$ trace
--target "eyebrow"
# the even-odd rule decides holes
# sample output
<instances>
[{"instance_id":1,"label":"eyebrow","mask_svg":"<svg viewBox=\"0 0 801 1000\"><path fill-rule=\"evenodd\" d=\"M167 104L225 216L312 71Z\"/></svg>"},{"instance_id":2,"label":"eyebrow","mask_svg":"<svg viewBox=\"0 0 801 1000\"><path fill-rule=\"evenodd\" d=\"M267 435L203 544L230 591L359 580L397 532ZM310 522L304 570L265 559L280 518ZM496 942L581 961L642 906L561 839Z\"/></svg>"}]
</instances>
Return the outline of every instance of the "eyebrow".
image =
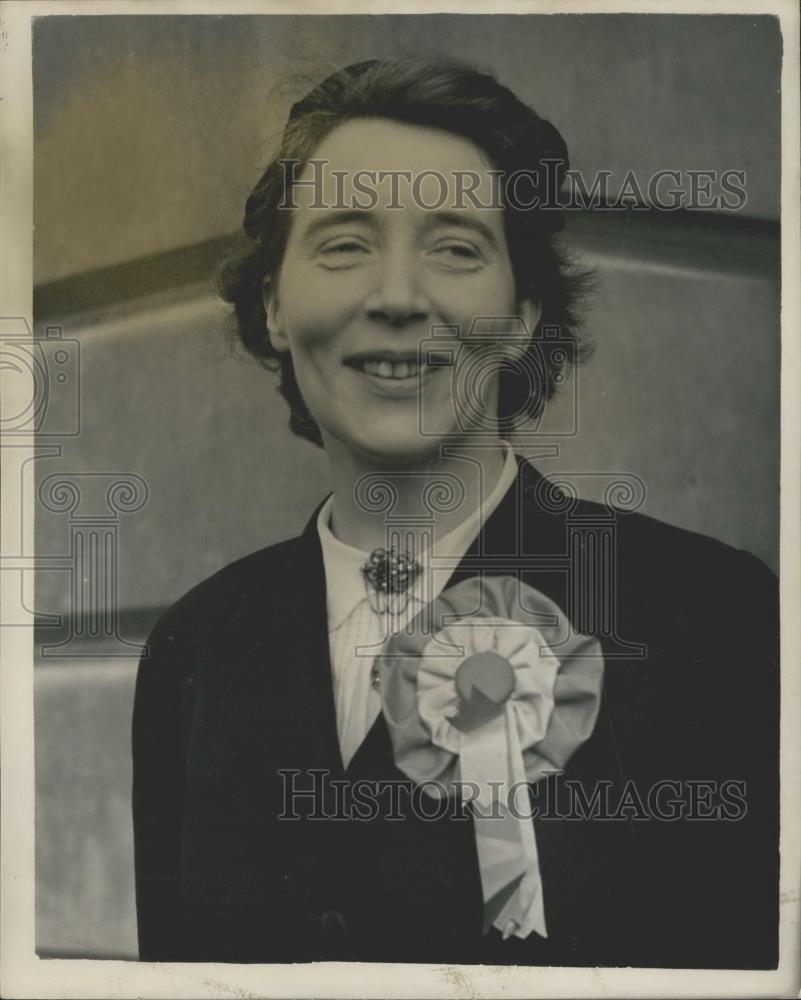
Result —
<instances>
[{"instance_id":1,"label":"eyebrow","mask_svg":"<svg viewBox=\"0 0 801 1000\"><path fill-rule=\"evenodd\" d=\"M370 212L366 210L340 210L332 209L320 214L309 222L302 233L302 238L306 239L323 230L336 226L350 224L356 222L369 225L371 223Z\"/></svg>"},{"instance_id":2,"label":"eyebrow","mask_svg":"<svg viewBox=\"0 0 801 1000\"><path fill-rule=\"evenodd\" d=\"M427 209L425 229L430 229L440 226L451 226L476 232L481 236L494 248L498 249L498 241L491 228L482 221L474 216L450 210ZM369 209L356 210L330 209L310 221L302 232L302 239L306 240L323 231L337 226L355 223L373 225L374 211Z\"/></svg>"},{"instance_id":3,"label":"eyebrow","mask_svg":"<svg viewBox=\"0 0 801 1000\"><path fill-rule=\"evenodd\" d=\"M441 225L471 230L478 233L493 247L497 249L498 242L493 230L478 218L469 214L445 210L429 210L431 221L426 228L432 228Z\"/></svg>"}]
</instances>

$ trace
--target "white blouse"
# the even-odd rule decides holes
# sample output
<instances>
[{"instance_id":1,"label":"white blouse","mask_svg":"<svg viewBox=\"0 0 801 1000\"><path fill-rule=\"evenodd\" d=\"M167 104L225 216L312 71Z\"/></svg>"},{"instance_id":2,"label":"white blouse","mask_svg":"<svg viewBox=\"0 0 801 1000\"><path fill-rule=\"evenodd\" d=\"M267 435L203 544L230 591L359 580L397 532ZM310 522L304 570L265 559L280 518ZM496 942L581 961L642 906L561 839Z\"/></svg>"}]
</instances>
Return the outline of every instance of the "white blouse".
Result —
<instances>
[{"instance_id":1,"label":"white blouse","mask_svg":"<svg viewBox=\"0 0 801 1000\"><path fill-rule=\"evenodd\" d=\"M373 659L380 652L390 632L389 615L378 613L371 608L361 570L370 553L344 544L333 535L330 526L334 500L333 493L320 510L317 527L322 549L326 579L328 630L338 735L344 766L348 765L380 711L380 697L372 682ZM464 555L488 518L517 478L517 462L513 449L504 441L506 453L504 467L495 486L476 511L440 540L435 539L433 549L418 554L423 571L409 591L409 600L404 616L404 622L423 606L423 580L430 582L430 590L424 598L433 601L445 587L457 561Z\"/></svg>"}]
</instances>

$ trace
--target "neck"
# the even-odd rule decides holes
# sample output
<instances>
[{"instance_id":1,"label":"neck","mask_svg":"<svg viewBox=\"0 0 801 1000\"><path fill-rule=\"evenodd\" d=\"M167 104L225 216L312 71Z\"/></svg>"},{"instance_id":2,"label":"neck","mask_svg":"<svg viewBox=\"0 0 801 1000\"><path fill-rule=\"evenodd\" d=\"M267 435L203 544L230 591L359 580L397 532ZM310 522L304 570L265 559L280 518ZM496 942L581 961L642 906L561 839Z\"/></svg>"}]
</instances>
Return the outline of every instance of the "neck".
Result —
<instances>
[{"instance_id":1,"label":"neck","mask_svg":"<svg viewBox=\"0 0 801 1000\"><path fill-rule=\"evenodd\" d=\"M456 445L444 456L441 448L432 454L406 462L355 454L335 441L326 440L325 444L334 494L332 532L345 544L367 551L387 544L389 526L396 521L402 524L404 539L413 534L419 544L431 527L432 513L436 538L442 538L473 513L498 482L506 457L506 449L501 439L478 446L468 443Z\"/></svg>"}]
</instances>

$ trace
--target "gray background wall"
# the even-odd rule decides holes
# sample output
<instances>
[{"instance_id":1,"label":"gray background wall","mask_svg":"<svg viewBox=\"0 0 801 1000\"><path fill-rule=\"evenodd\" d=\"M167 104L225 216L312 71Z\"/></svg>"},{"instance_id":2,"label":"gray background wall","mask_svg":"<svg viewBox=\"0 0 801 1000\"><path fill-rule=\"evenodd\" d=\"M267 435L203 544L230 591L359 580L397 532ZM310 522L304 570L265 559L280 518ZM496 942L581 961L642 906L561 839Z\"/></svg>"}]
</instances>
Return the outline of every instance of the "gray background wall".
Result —
<instances>
[{"instance_id":1,"label":"gray background wall","mask_svg":"<svg viewBox=\"0 0 801 1000\"><path fill-rule=\"evenodd\" d=\"M391 17L50 17L39 19L34 32L36 317L39 332L54 324L80 343L80 434L61 441L60 454L40 460L38 476L110 471L136 473L149 485L146 505L118 521L120 629L129 641L141 641L154 617L193 583L237 556L297 532L327 487L323 455L289 436L282 402L264 372L226 351L223 313L209 281L222 240L237 229L243 205L295 88L275 87L298 68L314 80L348 61L399 52L448 53L489 68L560 127L583 174L607 168L618 182L629 168L643 179L662 168L745 170L748 201L742 211L716 217L659 213L570 218L566 241L599 271L599 291L587 326L597 354L545 416L538 443L560 445L559 455L538 463L545 472L633 472L647 485L646 512L750 550L776 566L778 487L778 95L781 41L772 18L648 16L438 16ZM135 956L131 853L129 727L135 659L110 658L90 642L72 659L46 656L37 668L37 936L41 954ZM70 615L69 573L55 568L36 575L36 611ZM69 552L69 518L37 509L37 552L57 557ZM579 434L560 439L575 391L579 394ZM585 495L594 495L593 476L579 478Z\"/></svg>"}]
</instances>

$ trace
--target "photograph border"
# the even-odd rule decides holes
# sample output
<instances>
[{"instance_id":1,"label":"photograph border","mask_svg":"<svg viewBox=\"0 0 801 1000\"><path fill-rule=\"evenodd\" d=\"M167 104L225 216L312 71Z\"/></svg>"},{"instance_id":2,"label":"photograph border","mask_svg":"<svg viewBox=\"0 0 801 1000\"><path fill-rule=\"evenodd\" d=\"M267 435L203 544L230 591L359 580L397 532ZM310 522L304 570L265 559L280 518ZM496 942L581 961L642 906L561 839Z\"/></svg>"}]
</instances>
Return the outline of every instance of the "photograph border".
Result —
<instances>
[{"instance_id":1,"label":"photograph border","mask_svg":"<svg viewBox=\"0 0 801 1000\"><path fill-rule=\"evenodd\" d=\"M34 886L33 637L30 628L0 628L0 744L2 808L0 831L0 995L8 997L402 997L791 996L801 989L801 960L798 950L801 872L801 807L797 793L801 756L801 622L797 613L801 602L801 344L799 217L799 10L793 0L653 3L589 2L394 2L265 2L85 0L81 2L4 0L0 6L0 132L3 136L0 223L5 249L0 266L0 317L22 317L32 328L32 194L33 122L31 21L48 15L283 14L585 13L776 14L783 38L782 93L782 195L781 548L780 553L782 633L780 964L775 971L680 970L394 965L355 963L311 963L307 965L225 965L217 963L157 963L78 959L39 959L34 952ZM2 545L5 552L33 552L32 518L23 516L22 496L33 496L33 461L22 464L24 480L11 481L10 447L15 449L13 468L18 468L19 448L33 458L34 441L23 437L2 444ZM19 383L9 381L0 395L4 412L13 412ZM0 625L11 605L8 587L0 589Z\"/></svg>"}]
</instances>

